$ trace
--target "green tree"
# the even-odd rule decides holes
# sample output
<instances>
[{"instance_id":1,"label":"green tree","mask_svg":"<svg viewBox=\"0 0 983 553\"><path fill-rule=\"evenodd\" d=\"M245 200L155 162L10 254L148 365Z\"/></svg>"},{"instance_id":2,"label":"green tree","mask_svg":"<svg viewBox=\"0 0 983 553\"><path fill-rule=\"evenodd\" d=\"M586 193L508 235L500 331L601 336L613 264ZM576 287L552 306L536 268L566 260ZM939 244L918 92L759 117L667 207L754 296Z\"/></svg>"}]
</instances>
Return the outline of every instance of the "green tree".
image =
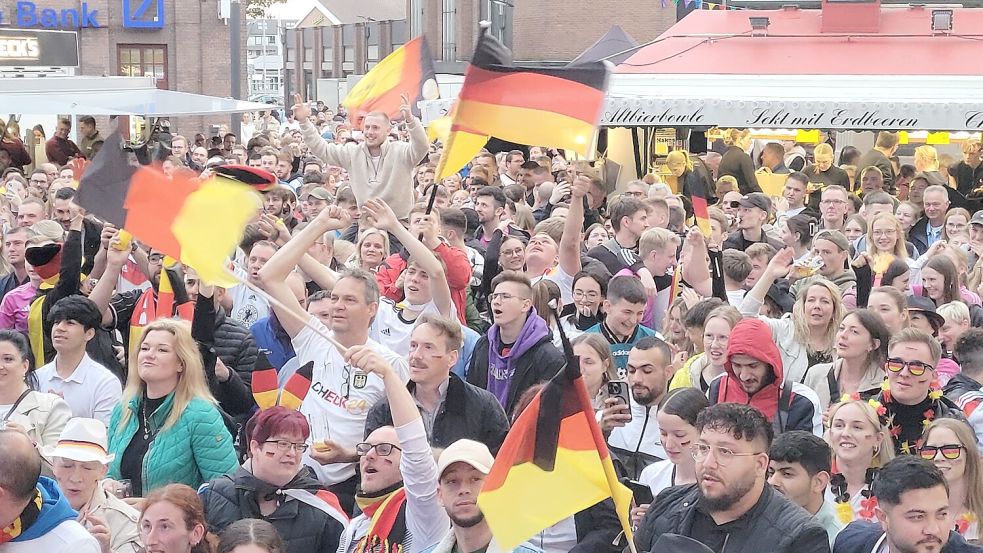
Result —
<instances>
[{"instance_id":1,"label":"green tree","mask_svg":"<svg viewBox=\"0 0 983 553\"><path fill-rule=\"evenodd\" d=\"M245 14L247 17L260 19L266 17L266 9L276 4L281 4L286 2L286 0L245 0Z\"/></svg>"}]
</instances>

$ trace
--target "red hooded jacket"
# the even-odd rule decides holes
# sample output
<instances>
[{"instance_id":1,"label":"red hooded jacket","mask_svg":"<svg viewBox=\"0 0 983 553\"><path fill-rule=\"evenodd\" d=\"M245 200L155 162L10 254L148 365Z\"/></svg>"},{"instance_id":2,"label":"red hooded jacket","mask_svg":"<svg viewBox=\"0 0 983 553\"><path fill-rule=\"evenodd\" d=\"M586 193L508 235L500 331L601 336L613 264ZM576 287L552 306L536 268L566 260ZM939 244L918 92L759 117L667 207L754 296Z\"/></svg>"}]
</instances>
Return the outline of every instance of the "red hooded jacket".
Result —
<instances>
[{"instance_id":1,"label":"red hooded jacket","mask_svg":"<svg viewBox=\"0 0 983 553\"><path fill-rule=\"evenodd\" d=\"M733 329L729 337L725 363L725 375L715 381L717 388L715 395L712 384L710 395L712 403L741 403L751 405L763 413L771 421L777 412L781 386L784 376L782 360L779 350L773 339L770 327L758 319L751 318L740 321ZM773 382L767 385L749 397L741 385L739 378L734 374L730 358L736 355L746 355L764 362L770 366L775 377Z\"/></svg>"}]
</instances>

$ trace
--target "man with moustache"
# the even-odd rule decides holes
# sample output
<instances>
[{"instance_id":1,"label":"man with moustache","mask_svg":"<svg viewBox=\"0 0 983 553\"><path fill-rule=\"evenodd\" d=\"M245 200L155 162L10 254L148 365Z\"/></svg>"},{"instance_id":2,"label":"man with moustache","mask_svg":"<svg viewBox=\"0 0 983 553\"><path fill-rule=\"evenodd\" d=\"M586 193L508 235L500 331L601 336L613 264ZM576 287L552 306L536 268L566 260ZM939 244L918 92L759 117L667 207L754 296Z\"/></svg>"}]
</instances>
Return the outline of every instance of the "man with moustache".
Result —
<instances>
[{"instance_id":1,"label":"man with moustache","mask_svg":"<svg viewBox=\"0 0 983 553\"><path fill-rule=\"evenodd\" d=\"M983 547L969 544L954 529L954 513L950 510L949 491L943 475L933 463L915 456L902 455L885 464L879 471L872 490L878 501L875 511L879 524L860 521L852 522L837 535L833 553L983 553Z\"/></svg>"},{"instance_id":2,"label":"man with moustache","mask_svg":"<svg viewBox=\"0 0 983 553\"><path fill-rule=\"evenodd\" d=\"M697 484L670 487L659 494L635 534L638 551L659 551L668 541L684 537L698 541L715 553L781 553L802 552L819 553L830 552L826 531L803 509L773 489L766 481L769 463L768 450L774 435L771 424L758 410L746 405L726 403L710 406L698 415L696 426L701 435L692 448L696 466Z\"/></svg>"}]
</instances>

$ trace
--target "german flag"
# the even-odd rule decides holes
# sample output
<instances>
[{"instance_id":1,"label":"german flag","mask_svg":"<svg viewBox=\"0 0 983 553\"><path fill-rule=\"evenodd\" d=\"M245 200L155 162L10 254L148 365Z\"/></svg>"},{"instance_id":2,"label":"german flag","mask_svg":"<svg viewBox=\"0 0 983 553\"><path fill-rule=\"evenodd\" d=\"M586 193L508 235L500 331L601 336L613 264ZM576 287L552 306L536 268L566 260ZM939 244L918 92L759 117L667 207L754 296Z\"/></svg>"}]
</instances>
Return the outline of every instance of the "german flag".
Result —
<instances>
[{"instance_id":1,"label":"german flag","mask_svg":"<svg viewBox=\"0 0 983 553\"><path fill-rule=\"evenodd\" d=\"M466 72L453 120L451 132L464 131L475 136L492 136L509 142L550 146L567 149L585 155L592 141L596 124L601 114L609 72L604 62L597 62L565 68L519 67L512 65L511 52L485 30L479 37L471 64ZM442 176L460 170L460 160L470 160L480 149L475 139L459 141L452 135L445 148L438 174Z\"/></svg>"},{"instance_id":2,"label":"german flag","mask_svg":"<svg viewBox=\"0 0 983 553\"><path fill-rule=\"evenodd\" d=\"M272 367L265 353L261 351L258 354L254 370L251 375L251 389L253 397L260 410L264 410L277 405L278 393L278 375L276 369Z\"/></svg>"},{"instance_id":3,"label":"german flag","mask_svg":"<svg viewBox=\"0 0 983 553\"><path fill-rule=\"evenodd\" d=\"M708 209L708 201L702 186L696 188L690 198L692 203L695 221L701 232L705 237L709 238L711 234L711 228Z\"/></svg>"},{"instance_id":4,"label":"german flag","mask_svg":"<svg viewBox=\"0 0 983 553\"><path fill-rule=\"evenodd\" d=\"M342 102L349 112L349 116L354 125L360 128L363 117L372 112L385 112L391 119L399 115L401 104L401 95L405 94L411 98L411 106L415 116L420 117L417 103L424 99L436 99L439 95L436 80L433 60L425 38L421 36L411 40L386 57L375 66L355 85Z\"/></svg>"},{"instance_id":5,"label":"german flag","mask_svg":"<svg viewBox=\"0 0 983 553\"><path fill-rule=\"evenodd\" d=\"M618 481L607 447L596 421L580 371L578 358L570 355L567 367L550 380L518 418L506 438L477 500L497 542L503 550L510 550L537 533L607 498L613 498L628 541L632 541L629 513L631 492Z\"/></svg>"},{"instance_id":6,"label":"german flag","mask_svg":"<svg viewBox=\"0 0 983 553\"><path fill-rule=\"evenodd\" d=\"M289 377L280 393L278 404L292 409L299 410L312 384L313 369L314 361L310 361L299 368L294 374Z\"/></svg>"},{"instance_id":7,"label":"german flag","mask_svg":"<svg viewBox=\"0 0 983 553\"><path fill-rule=\"evenodd\" d=\"M134 166L129 163L128 154L122 148L118 130L107 139L101 151L83 175L79 190L78 203L88 211L120 228L124 228L143 243L194 268L204 282L229 287L239 283L228 271L225 259L235 250L242 238L246 224L255 216L260 206L259 195L248 186L220 175L204 181L177 173L169 180L159 169L149 166Z\"/></svg>"}]
</instances>

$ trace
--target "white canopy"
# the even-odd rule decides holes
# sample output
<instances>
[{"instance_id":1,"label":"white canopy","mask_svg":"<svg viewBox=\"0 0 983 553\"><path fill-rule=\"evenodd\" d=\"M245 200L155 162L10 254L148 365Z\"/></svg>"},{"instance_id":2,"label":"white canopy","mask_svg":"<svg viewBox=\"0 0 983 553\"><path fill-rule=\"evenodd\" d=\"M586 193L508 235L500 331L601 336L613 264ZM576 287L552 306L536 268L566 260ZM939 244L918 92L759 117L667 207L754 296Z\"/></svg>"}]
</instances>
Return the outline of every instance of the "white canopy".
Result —
<instances>
[{"instance_id":1,"label":"white canopy","mask_svg":"<svg viewBox=\"0 0 983 553\"><path fill-rule=\"evenodd\" d=\"M689 74L678 75L614 74L611 78L601 125L608 126L707 127L878 130L979 131L983 128L983 76L944 76L780 75L723 75ZM424 123L446 115L454 98L421 102Z\"/></svg>"},{"instance_id":2,"label":"white canopy","mask_svg":"<svg viewBox=\"0 0 983 553\"><path fill-rule=\"evenodd\" d=\"M82 76L78 77L0 78L0 105L5 113L87 115L181 116L268 110L270 105L246 101L158 89L152 77L101 77Z\"/></svg>"}]
</instances>

